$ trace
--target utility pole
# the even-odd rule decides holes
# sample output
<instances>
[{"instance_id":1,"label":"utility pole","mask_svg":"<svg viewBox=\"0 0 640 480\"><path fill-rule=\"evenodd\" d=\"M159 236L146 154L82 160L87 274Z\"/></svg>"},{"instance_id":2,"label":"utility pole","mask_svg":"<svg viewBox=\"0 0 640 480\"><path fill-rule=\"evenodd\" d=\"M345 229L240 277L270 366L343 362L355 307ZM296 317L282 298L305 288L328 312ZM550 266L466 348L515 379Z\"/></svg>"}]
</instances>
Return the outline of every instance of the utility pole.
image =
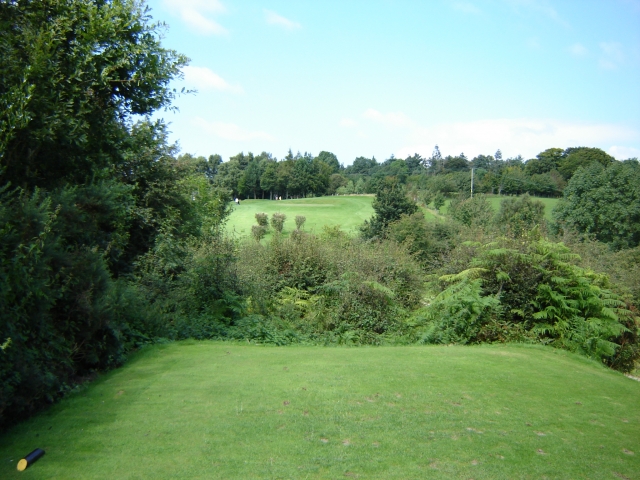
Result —
<instances>
[{"instance_id":1,"label":"utility pole","mask_svg":"<svg viewBox=\"0 0 640 480\"><path fill-rule=\"evenodd\" d=\"M474 168L472 168L471 173L471 198L473 198L473 191L474 173Z\"/></svg>"}]
</instances>

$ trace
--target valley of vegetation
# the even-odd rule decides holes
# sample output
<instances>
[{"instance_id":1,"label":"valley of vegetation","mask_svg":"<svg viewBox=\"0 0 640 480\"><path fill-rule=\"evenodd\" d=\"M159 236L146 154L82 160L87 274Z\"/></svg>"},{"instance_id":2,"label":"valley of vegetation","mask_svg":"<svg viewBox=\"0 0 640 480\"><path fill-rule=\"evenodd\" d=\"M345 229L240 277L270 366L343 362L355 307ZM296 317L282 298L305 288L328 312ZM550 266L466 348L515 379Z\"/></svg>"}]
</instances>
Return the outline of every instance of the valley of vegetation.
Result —
<instances>
[{"instance_id":1,"label":"valley of vegetation","mask_svg":"<svg viewBox=\"0 0 640 480\"><path fill-rule=\"evenodd\" d=\"M435 416L432 436L447 435L439 453L411 460L412 476L431 463L457 475L470 474L469 466L443 467L459 454L470 463L486 448L498 459L506 455L498 430L489 435L489 415L505 406L497 400L478 400L468 423L443 427L449 411L434 403L440 392L458 407L484 395L482 387L459 393L442 371L449 367L466 382L477 375L486 385L501 379L501 355L526 362L503 373L527 395L557 403L566 411L585 399L595 380L601 395L565 434L547 439L569 450L586 422L629 421L618 428L638 446L637 384L613 371L633 373L640 358L640 164L637 159L618 161L596 147L549 148L531 159L503 158L499 150L492 155L442 157L437 146L430 158L357 158L346 168L333 153L239 154L229 159L179 154L162 121L150 119L182 94L169 86L189 60L159 43L162 30L139 1L0 1L0 428L6 429L44 409L65 416L48 406L71 392L77 392L66 405L83 412L73 428L100 420L81 420L93 408L108 408L107 417L141 384L107 390L111 382L145 382L145 368L171 376L165 384L152 384L136 401L179 391L181 415L191 411L190 402L207 402L188 374L183 387L179 371L171 373L163 354L202 369L216 355L244 356L256 363L222 367L227 408L245 408L233 382L262 382L269 401L289 401L289 392L316 383L319 393L309 404L327 409L309 424L274 416L268 428L295 424L297 438L327 438L327 452L312 453L303 442L298 453L319 456L306 474L336 476L340 466L322 463L339 441L379 446L390 457L376 475L406 479L398 459L391 458L397 437L388 445L371 431L341 432L337 416L379 419L384 430L409 427L426 410ZM630 453L609 465L612 431L597 440L593 430L583 455L556 466L572 477L587 476L594 462L608 472L640 472ZM406 392L392 382L379 388L373 380L348 380L354 391L342 411L329 412L343 374L334 359L376 365L391 379L411 376ZM268 384L267 366L313 365L318 356L327 373L308 368L309 382ZM279 470L278 453L264 447L259 476L298 476L297 470ZM412 406L402 421L378 410L383 403L401 407L407 398L423 398L428 389L430 400ZM230 451L219 476L244 476L255 470ZM501 429L529 435L527 447L548 451L522 424L528 417L522 411ZM82 385L123 364L123 377L105 376L82 397ZM450 351L416 347L447 344L462 363L437 362ZM568 376L552 385L544 375L553 364ZM289 350L240 348L236 343L296 347ZM33 417L29 432L43 432L48 416ZM181 421L178 413L165 430L149 429L155 435L170 435ZM267 435L243 423L233 436ZM252 401L251 416L276 407ZM119 469L136 460L132 457L117 463L111 478L125 476ZM108 450L138 448L138 436ZM189 443L192 434L184 430L169 444ZM421 375L439 377L433 387L417 382ZM483 444L468 451L450 439ZM495 471L511 477L524 463ZM127 415L142 415L146 404L138 403ZM338 345L378 347L356 349L319 348ZM188 344L204 356L189 360ZM158 415L173 408L158 400ZM459 345L520 343L509 347ZM423 361L429 375L411 369ZM152 454L165 457L166 443ZM633 447L615 444L616 454ZM544 465L538 475L555 475ZM82 442L77 431L67 442ZM357 401L368 407L357 414ZM11 440L27 449L28 441Z\"/></svg>"}]
</instances>

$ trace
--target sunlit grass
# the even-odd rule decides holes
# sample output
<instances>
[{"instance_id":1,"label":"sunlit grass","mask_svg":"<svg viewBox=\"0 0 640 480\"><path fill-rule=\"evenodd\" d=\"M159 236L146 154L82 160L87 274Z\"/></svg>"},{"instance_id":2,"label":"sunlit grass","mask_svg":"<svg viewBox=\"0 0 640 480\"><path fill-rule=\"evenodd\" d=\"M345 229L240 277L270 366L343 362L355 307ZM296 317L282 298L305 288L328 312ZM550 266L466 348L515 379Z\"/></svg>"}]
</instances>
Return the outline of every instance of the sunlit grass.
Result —
<instances>
[{"instance_id":1,"label":"sunlit grass","mask_svg":"<svg viewBox=\"0 0 640 480\"><path fill-rule=\"evenodd\" d=\"M227 230L236 234L241 237L251 235L251 226L257 224L254 214L262 212L267 213L271 217L274 212L284 213L287 217L283 231L284 236L290 234L296 227L294 218L298 215L306 216L306 221L303 228L306 232L321 233L325 225L330 226L339 225L342 230L351 233L355 233L360 225L374 214L372 206L373 196L355 195L353 196L332 196L278 201L262 200L242 200L239 206L234 204L233 211L227 223Z\"/></svg>"},{"instance_id":2,"label":"sunlit grass","mask_svg":"<svg viewBox=\"0 0 640 480\"><path fill-rule=\"evenodd\" d=\"M0 478L64 479L185 478L589 478L640 478L640 383L579 357L539 346L329 348L325 347L265 347L189 341L147 348L124 367L99 379L89 387L0 437ZM46 456L22 474L14 470L17 459L37 447L46 449Z\"/></svg>"}]
</instances>

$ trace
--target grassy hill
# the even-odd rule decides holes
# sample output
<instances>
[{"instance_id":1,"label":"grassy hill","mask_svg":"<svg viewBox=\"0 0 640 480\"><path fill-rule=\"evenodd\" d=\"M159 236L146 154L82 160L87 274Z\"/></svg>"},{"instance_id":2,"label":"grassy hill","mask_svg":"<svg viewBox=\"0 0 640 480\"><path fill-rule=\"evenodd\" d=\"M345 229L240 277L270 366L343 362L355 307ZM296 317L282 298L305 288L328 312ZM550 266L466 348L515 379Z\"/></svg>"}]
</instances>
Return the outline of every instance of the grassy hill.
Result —
<instances>
[{"instance_id":1,"label":"grassy hill","mask_svg":"<svg viewBox=\"0 0 640 480\"><path fill-rule=\"evenodd\" d=\"M320 347L261 347L210 342L188 341L146 348L122 368L104 376L47 411L0 436L0 478L78 478L97 479L154 478L464 478L485 479L508 478L640 478L640 384L581 357L548 348L520 346L332 348ZM46 455L24 473L16 472L16 461L35 447L46 449Z\"/></svg>"}]
</instances>

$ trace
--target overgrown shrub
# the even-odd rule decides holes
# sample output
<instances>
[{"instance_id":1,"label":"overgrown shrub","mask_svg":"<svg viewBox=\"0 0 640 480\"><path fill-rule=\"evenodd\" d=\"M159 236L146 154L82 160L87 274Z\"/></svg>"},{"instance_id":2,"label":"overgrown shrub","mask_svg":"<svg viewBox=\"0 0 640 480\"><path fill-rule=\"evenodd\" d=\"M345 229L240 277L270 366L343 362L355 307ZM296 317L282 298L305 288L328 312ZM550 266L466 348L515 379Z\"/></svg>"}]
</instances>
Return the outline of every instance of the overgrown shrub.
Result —
<instances>
[{"instance_id":1,"label":"overgrown shrub","mask_svg":"<svg viewBox=\"0 0 640 480\"><path fill-rule=\"evenodd\" d=\"M452 200L448 210L449 215L458 222L468 227L483 226L488 226L491 224L494 214L492 207L484 195L476 195L475 197L469 198L463 198L459 197Z\"/></svg>"},{"instance_id":2,"label":"overgrown shrub","mask_svg":"<svg viewBox=\"0 0 640 480\"><path fill-rule=\"evenodd\" d=\"M399 220L391 224L388 229L388 237L396 242L404 244L409 252L428 270L432 270L441 266L445 259L444 254L455 247L454 239L458 229L450 222L428 222L421 211L409 216L404 216Z\"/></svg>"},{"instance_id":3,"label":"overgrown shrub","mask_svg":"<svg viewBox=\"0 0 640 480\"><path fill-rule=\"evenodd\" d=\"M251 229L251 233L254 239L258 242L260 242L262 238L266 235L266 227L262 225L253 225Z\"/></svg>"},{"instance_id":4,"label":"overgrown shrub","mask_svg":"<svg viewBox=\"0 0 640 480\"><path fill-rule=\"evenodd\" d=\"M519 198L508 198L501 201L500 210L495 220L498 229L507 234L514 236L521 236L536 226L545 227L544 214L545 205L540 201L532 199L527 193Z\"/></svg>"},{"instance_id":5,"label":"overgrown shrub","mask_svg":"<svg viewBox=\"0 0 640 480\"><path fill-rule=\"evenodd\" d=\"M304 337L330 343L379 343L392 332L403 332L408 312L419 304L423 285L423 277L418 266L404 247L394 242L370 243L350 238L336 230L322 237L301 233L294 238L275 237L266 245L245 242L240 248L238 266L239 282L243 292L249 299L248 311L266 317L277 318Z\"/></svg>"},{"instance_id":6,"label":"overgrown shrub","mask_svg":"<svg viewBox=\"0 0 640 480\"><path fill-rule=\"evenodd\" d=\"M265 227L268 227L268 215L265 213L256 213L255 216L258 225Z\"/></svg>"},{"instance_id":7,"label":"overgrown shrub","mask_svg":"<svg viewBox=\"0 0 640 480\"><path fill-rule=\"evenodd\" d=\"M301 215L297 215L295 218L295 221L296 227L299 231L301 229L306 221L306 217Z\"/></svg>"},{"instance_id":8,"label":"overgrown shrub","mask_svg":"<svg viewBox=\"0 0 640 480\"><path fill-rule=\"evenodd\" d=\"M227 327L244 315L244 302L239 295L239 288L236 270L235 247L232 241L219 232L201 238L175 239L168 235L159 236L156 246L141 259L138 265L138 282L148 301L152 312L163 320L166 336L173 339L190 338L204 338L225 337Z\"/></svg>"},{"instance_id":9,"label":"overgrown shrub","mask_svg":"<svg viewBox=\"0 0 640 480\"><path fill-rule=\"evenodd\" d=\"M637 319L620 296L609 289L609 281L606 275L583 269L577 265L578 257L562 244L542 239L534 233L529 237L516 240L503 239L493 243L469 245L475 252L466 269L455 274L444 275L440 279L448 285L427 310L428 323L426 340L436 341L459 338L460 343L477 342L489 339L500 329L511 331L507 334L497 332L504 338L518 336L584 354L624 371L631 369L635 360L639 358ZM500 303L500 310L494 310L492 315L484 315L483 304L478 296L479 291L482 298L490 298ZM450 317L456 321L446 321Z\"/></svg>"},{"instance_id":10,"label":"overgrown shrub","mask_svg":"<svg viewBox=\"0 0 640 480\"><path fill-rule=\"evenodd\" d=\"M271 223L272 227L278 232L282 232L285 220L286 220L286 215L281 213L274 213L272 216Z\"/></svg>"}]
</instances>

